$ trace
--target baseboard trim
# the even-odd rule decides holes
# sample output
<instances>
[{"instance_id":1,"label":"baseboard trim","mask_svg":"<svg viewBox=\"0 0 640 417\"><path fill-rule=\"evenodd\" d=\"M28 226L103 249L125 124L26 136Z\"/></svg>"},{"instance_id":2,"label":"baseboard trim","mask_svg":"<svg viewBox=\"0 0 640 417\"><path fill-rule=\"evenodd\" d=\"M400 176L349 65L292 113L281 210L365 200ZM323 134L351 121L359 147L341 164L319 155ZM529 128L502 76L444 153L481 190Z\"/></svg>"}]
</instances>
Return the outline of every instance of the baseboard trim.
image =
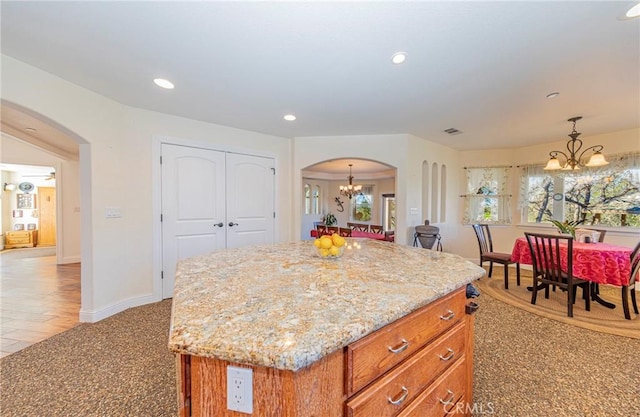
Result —
<instances>
[{"instance_id":1,"label":"baseboard trim","mask_svg":"<svg viewBox=\"0 0 640 417\"><path fill-rule=\"evenodd\" d=\"M80 322L94 323L133 307L137 307L143 305L159 301L151 294L142 296L134 297L112 304L101 309L91 311L87 311L81 308L79 315Z\"/></svg>"},{"instance_id":2,"label":"baseboard trim","mask_svg":"<svg viewBox=\"0 0 640 417\"><path fill-rule=\"evenodd\" d=\"M61 260L60 264L81 263L81 257L79 256L72 256L70 257L65 257Z\"/></svg>"}]
</instances>

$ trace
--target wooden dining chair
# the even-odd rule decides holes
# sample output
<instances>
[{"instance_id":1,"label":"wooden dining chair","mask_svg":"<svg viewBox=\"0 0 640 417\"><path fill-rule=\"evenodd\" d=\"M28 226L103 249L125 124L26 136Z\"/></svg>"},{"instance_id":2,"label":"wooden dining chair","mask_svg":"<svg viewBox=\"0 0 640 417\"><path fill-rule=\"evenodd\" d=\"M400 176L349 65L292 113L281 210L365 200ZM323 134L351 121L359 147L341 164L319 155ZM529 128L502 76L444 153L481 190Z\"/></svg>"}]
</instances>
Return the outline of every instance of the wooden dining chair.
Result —
<instances>
[{"instance_id":1,"label":"wooden dining chair","mask_svg":"<svg viewBox=\"0 0 640 417\"><path fill-rule=\"evenodd\" d=\"M586 228L584 229L587 230L594 232L598 232L599 233L598 238L598 242L600 243L604 242L605 236L607 232L608 231L604 229ZM592 287L591 291L596 294L599 294L600 291L599 284L600 283L592 282Z\"/></svg>"},{"instance_id":2,"label":"wooden dining chair","mask_svg":"<svg viewBox=\"0 0 640 417\"><path fill-rule=\"evenodd\" d=\"M380 234L384 233L384 229L382 225L370 225L370 232L372 233L376 233Z\"/></svg>"},{"instance_id":3,"label":"wooden dining chair","mask_svg":"<svg viewBox=\"0 0 640 417\"><path fill-rule=\"evenodd\" d=\"M354 223L347 223L348 226L352 228L352 230L367 232L369 231L369 226L368 224Z\"/></svg>"},{"instance_id":4,"label":"wooden dining chair","mask_svg":"<svg viewBox=\"0 0 640 417\"><path fill-rule=\"evenodd\" d=\"M586 230L594 231L599 233L598 238L598 242L602 243L603 241L604 243L604 239L607 232L607 230L603 229L587 228L583 228Z\"/></svg>"},{"instance_id":5,"label":"wooden dining chair","mask_svg":"<svg viewBox=\"0 0 640 417\"><path fill-rule=\"evenodd\" d=\"M545 298L549 298L549 287L557 287L567 291L567 311L568 317L573 317L573 306L575 302L577 288L581 287L583 291L583 297L585 301L585 310L590 311L590 282L573 276L572 266L573 250L573 237L568 235L544 234L529 233L525 232L525 236L531 253L533 272L533 280L531 304L536 304L537 294L541 289L545 289ZM562 269L561 246L566 246L567 250L566 255L567 262L566 271Z\"/></svg>"},{"instance_id":6,"label":"wooden dining chair","mask_svg":"<svg viewBox=\"0 0 640 417\"><path fill-rule=\"evenodd\" d=\"M340 227L338 233L340 236L345 237L351 237L352 235L352 229L348 227L346 228Z\"/></svg>"},{"instance_id":7,"label":"wooden dining chair","mask_svg":"<svg viewBox=\"0 0 640 417\"><path fill-rule=\"evenodd\" d=\"M640 241L631 253L631 270L630 279L628 285L622 286L622 298L624 314L627 320L631 319L628 300L630 292L633 307L635 314L640 314L637 303L636 298L635 286L638 281L638 274L640 274Z\"/></svg>"},{"instance_id":8,"label":"wooden dining chair","mask_svg":"<svg viewBox=\"0 0 640 417\"><path fill-rule=\"evenodd\" d=\"M511 254L506 253L494 252L491 235L488 224L474 224L472 226L475 232L478 241L480 252L480 266L483 266L484 262L489 262L489 268L488 277L492 276L493 263L498 263L504 266L504 277L505 289L508 289L508 265L515 263L516 265L517 279L517 285L520 286L520 264L511 260Z\"/></svg>"},{"instance_id":9,"label":"wooden dining chair","mask_svg":"<svg viewBox=\"0 0 640 417\"><path fill-rule=\"evenodd\" d=\"M328 231L327 226L323 224L317 224L316 227L317 232L317 236L318 238L324 235L329 234Z\"/></svg>"}]
</instances>

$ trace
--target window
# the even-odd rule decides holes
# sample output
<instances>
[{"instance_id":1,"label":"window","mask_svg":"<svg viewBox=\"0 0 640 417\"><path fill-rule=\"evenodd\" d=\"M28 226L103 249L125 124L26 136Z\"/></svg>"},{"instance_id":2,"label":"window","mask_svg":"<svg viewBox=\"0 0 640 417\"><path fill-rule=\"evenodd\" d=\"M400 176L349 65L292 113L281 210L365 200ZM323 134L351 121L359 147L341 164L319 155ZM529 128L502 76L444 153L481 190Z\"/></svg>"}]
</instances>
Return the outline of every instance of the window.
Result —
<instances>
[{"instance_id":1,"label":"window","mask_svg":"<svg viewBox=\"0 0 640 417\"><path fill-rule=\"evenodd\" d=\"M508 174L510 167L481 167L477 168L465 168L467 179L467 194L463 195L465 199L464 206L464 215L463 222L467 224L480 223L507 224L511 222L510 198L511 197L508 193Z\"/></svg>"},{"instance_id":2,"label":"window","mask_svg":"<svg viewBox=\"0 0 640 417\"><path fill-rule=\"evenodd\" d=\"M440 222L445 222L446 220L446 181L446 165L443 164L441 167L440 184Z\"/></svg>"},{"instance_id":3,"label":"window","mask_svg":"<svg viewBox=\"0 0 640 417\"><path fill-rule=\"evenodd\" d=\"M305 209L304 213L308 215L309 214L320 214L321 210L320 206L321 202L320 186L318 185L313 186L313 192L311 184L304 184L304 203Z\"/></svg>"},{"instance_id":4,"label":"window","mask_svg":"<svg viewBox=\"0 0 640 417\"><path fill-rule=\"evenodd\" d=\"M304 196L305 210L305 214L311 214L311 188L309 184L305 184L304 187Z\"/></svg>"},{"instance_id":5,"label":"window","mask_svg":"<svg viewBox=\"0 0 640 417\"><path fill-rule=\"evenodd\" d=\"M373 185L364 185L360 194L354 196L351 200L351 221L370 221L372 218Z\"/></svg>"},{"instance_id":6,"label":"window","mask_svg":"<svg viewBox=\"0 0 640 417\"><path fill-rule=\"evenodd\" d=\"M430 189L429 174L430 166L428 161L423 161L422 166L422 219L430 219L429 212L429 205Z\"/></svg>"},{"instance_id":7,"label":"window","mask_svg":"<svg viewBox=\"0 0 640 417\"><path fill-rule=\"evenodd\" d=\"M396 217L396 213L395 194L382 194L383 202L383 223L385 231L395 230Z\"/></svg>"},{"instance_id":8,"label":"window","mask_svg":"<svg viewBox=\"0 0 640 417\"><path fill-rule=\"evenodd\" d=\"M320 214L321 210L320 209L320 187L321 186L317 185L314 187L313 196L313 202L312 206L313 214Z\"/></svg>"},{"instance_id":9,"label":"window","mask_svg":"<svg viewBox=\"0 0 640 417\"><path fill-rule=\"evenodd\" d=\"M523 210L524 221L530 223L542 223L553 219L563 221L575 222L579 224L618 227L640 227L640 153L608 157L610 164L600 168L584 168L578 171L544 171L541 166L530 166L524 167L521 181L519 205Z\"/></svg>"}]
</instances>

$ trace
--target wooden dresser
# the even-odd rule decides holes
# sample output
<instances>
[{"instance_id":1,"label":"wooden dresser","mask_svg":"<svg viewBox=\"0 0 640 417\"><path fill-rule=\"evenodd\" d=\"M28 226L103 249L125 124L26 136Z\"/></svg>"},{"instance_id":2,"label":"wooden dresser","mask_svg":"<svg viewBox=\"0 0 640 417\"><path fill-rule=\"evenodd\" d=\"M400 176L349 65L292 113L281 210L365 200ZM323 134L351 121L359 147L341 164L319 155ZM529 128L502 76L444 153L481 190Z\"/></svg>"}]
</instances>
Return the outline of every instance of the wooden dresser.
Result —
<instances>
[{"instance_id":1,"label":"wooden dresser","mask_svg":"<svg viewBox=\"0 0 640 417\"><path fill-rule=\"evenodd\" d=\"M473 316L466 313L465 288L461 288L333 353L307 368L294 372L254 366L236 365L254 369L254 416L346 417L424 417L450 415L470 415L467 405L472 402L473 348ZM180 416L238 416L242 414L226 410L225 389L226 368L229 362L189 355L178 355Z\"/></svg>"},{"instance_id":2,"label":"wooden dresser","mask_svg":"<svg viewBox=\"0 0 640 417\"><path fill-rule=\"evenodd\" d=\"M37 230L25 230L21 231L9 231L5 233L5 248L9 249L12 248L22 248L35 247L37 244Z\"/></svg>"}]
</instances>

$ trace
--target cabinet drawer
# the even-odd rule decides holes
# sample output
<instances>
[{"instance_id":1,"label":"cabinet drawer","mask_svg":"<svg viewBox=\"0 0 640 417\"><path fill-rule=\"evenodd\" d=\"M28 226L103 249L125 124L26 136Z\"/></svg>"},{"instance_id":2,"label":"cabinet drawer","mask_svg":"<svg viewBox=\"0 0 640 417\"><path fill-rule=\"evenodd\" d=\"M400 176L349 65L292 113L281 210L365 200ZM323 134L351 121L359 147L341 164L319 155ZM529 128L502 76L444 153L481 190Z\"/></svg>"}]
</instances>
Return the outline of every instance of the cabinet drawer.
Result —
<instances>
[{"instance_id":1,"label":"cabinet drawer","mask_svg":"<svg viewBox=\"0 0 640 417\"><path fill-rule=\"evenodd\" d=\"M7 238L18 239L27 239L27 241L30 237L30 233L32 232L26 231L12 231L6 233Z\"/></svg>"},{"instance_id":2,"label":"cabinet drawer","mask_svg":"<svg viewBox=\"0 0 640 417\"><path fill-rule=\"evenodd\" d=\"M461 415L456 411L464 410L463 406L466 382L466 364L465 360L458 361L439 378L400 413L397 417L425 417L442 416L450 412L454 415ZM457 405L458 401L462 404Z\"/></svg>"},{"instance_id":3,"label":"cabinet drawer","mask_svg":"<svg viewBox=\"0 0 640 417\"><path fill-rule=\"evenodd\" d=\"M430 384L448 368L464 356L466 334L464 321L461 321L449 332L413 355L346 403L347 417L386 417L395 416Z\"/></svg>"},{"instance_id":4,"label":"cabinet drawer","mask_svg":"<svg viewBox=\"0 0 640 417\"><path fill-rule=\"evenodd\" d=\"M465 289L462 288L422 308L352 344L347 347L347 395L352 395L419 349L428 341L450 328L464 317L464 307L466 300Z\"/></svg>"},{"instance_id":5,"label":"cabinet drawer","mask_svg":"<svg viewBox=\"0 0 640 417\"><path fill-rule=\"evenodd\" d=\"M27 234L27 236L20 236L16 237L10 236L7 237L7 242L5 243L12 244L26 244L30 243L30 238Z\"/></svg>"}]
</instances>

